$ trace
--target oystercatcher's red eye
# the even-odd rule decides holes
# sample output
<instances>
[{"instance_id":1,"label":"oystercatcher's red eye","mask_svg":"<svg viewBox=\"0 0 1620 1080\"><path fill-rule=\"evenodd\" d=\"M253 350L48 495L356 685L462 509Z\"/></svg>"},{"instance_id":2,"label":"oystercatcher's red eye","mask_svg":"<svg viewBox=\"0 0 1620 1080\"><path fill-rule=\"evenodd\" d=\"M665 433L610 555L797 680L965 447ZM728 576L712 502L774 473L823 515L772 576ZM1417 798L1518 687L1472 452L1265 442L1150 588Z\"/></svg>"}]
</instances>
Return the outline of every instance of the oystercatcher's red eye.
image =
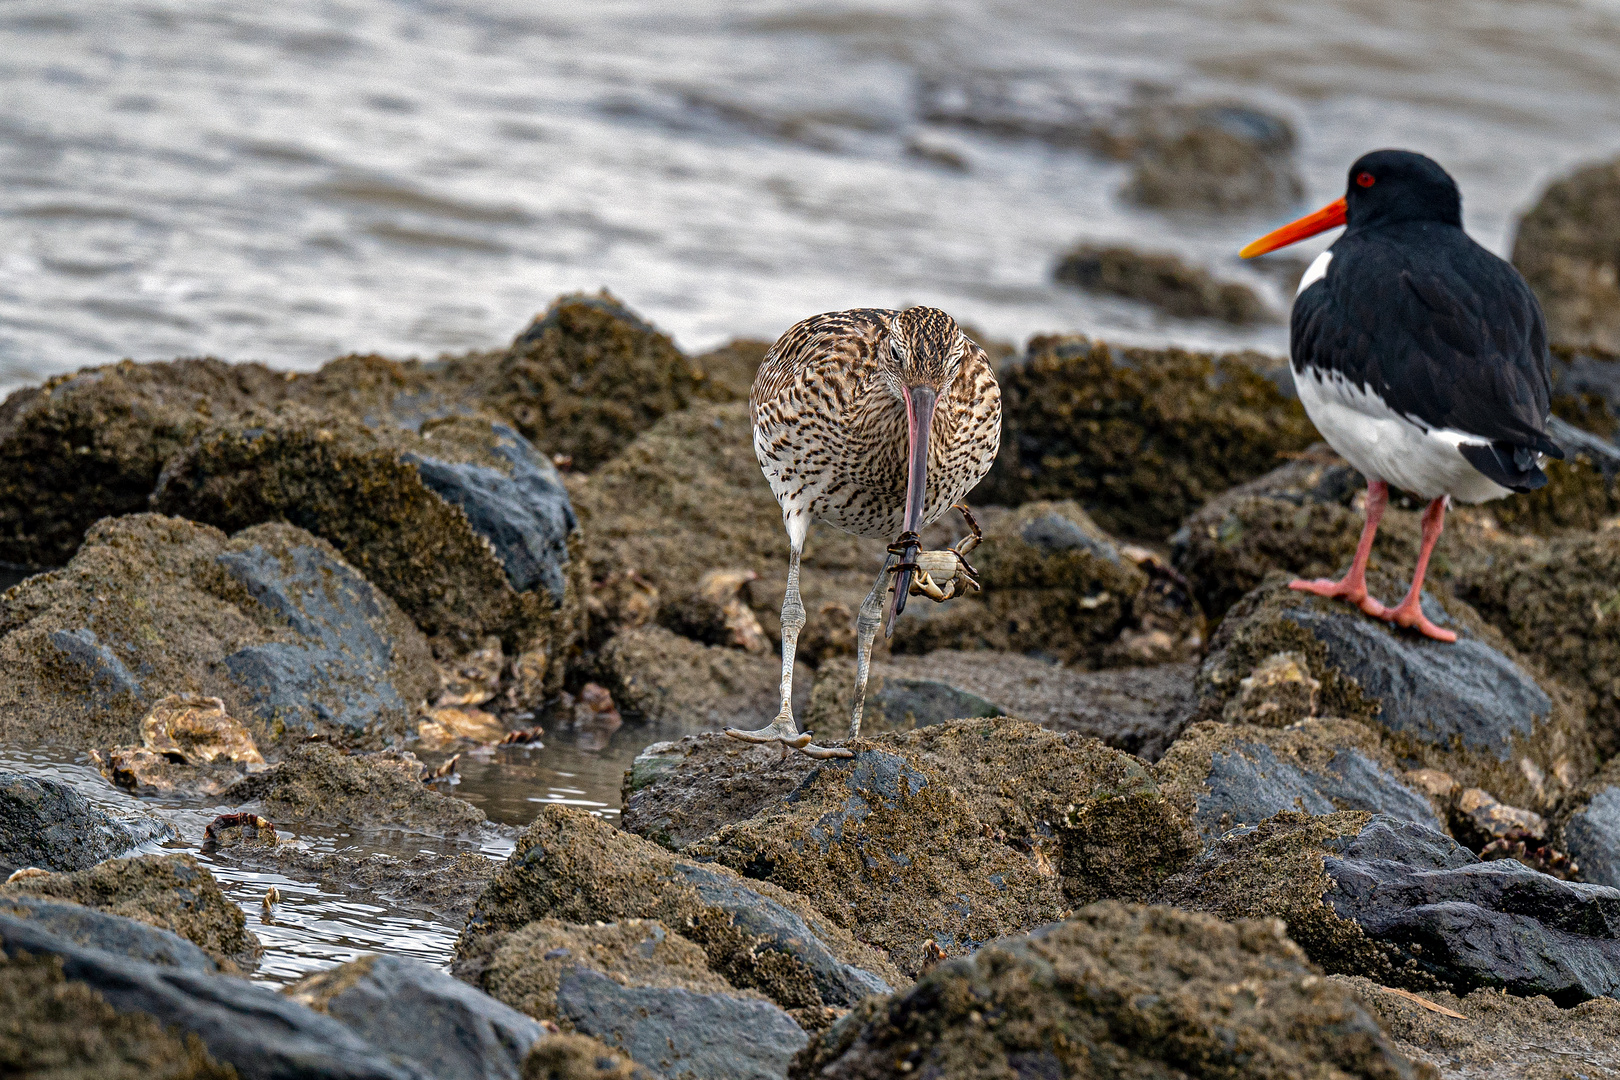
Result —
<instances>
[{"instance_id":1,"label":"oystercatcher's red eye","mask_svg":"<svg viewBox=\"0 0 1620 1080\"><path fill-rule=\"evenodd\" d=\"M1357 175L1356 182L1360 187L1367 188L1373 186L1376 181L1374 176L1369 172L1363 171Z\"/></svg>"}]
</instances>

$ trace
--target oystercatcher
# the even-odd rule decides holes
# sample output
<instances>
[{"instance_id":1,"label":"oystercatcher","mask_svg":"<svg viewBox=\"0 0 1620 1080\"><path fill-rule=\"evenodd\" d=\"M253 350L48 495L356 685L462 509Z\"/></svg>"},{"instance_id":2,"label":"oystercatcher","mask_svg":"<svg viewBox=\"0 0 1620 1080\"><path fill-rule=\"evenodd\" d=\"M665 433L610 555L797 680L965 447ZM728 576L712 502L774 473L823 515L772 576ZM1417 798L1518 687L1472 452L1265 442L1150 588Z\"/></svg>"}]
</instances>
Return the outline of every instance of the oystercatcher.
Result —
<instances>
[{"instance_id":1,"label":"oystercatcher","mask_svg":"<svg viewBox=\"0 0 1620 1080\"><path fill-rule=\"evenodd\" d=\"M1450 500L1475 503L1541 488L1548 480L1540 464L1564 453L1548 436L1550 373L1543 313L1529 286L1512 266L1475 243L1462 229L1460 192L1450 174L1426 155L1382 149L1365 155L1351 165L1344 197L1247 245L1240 255L1251 258L1344 224L1345 232L1309 266L1300 283L1291 314L1291 365L1301 402L1324 439L1367 478L1366 521L1349 573L1341 580L1293 581L1294 589L1347 600L1368 613L1449 643L1457 635L1430 622L1419 605L1423 579ZM1391 485L1430 501L1422 519L1422 543L1410 590L1401 603L1390 609L1366 593L1365 568Z\"/></svg>"},{"instance_id":2,"label":"oystercatcher","mask_svg":"<svg viewBox=\"0 0 1620 1080\"><path fill-rule=\"evenodd\" d=\"M752 387L750 403L755 453L781 508L791 547L782 618L781 711L767 727L750 731L727 729L727 735L752 742L777 742L819 757L852 756L848 749L811 746L811 734L799 732L792 713L791 692L796 640L805 618L798 585L801 552L812 519L862 537L893 537L900 533L857 617L857 676L849 737L858 736L873 639L882 616L884 593L894 577L888 631L914 591L940 601L976 585L964 558L967 542L944 552L921 552L918 531L950 510L988 471L1000 447L1000 392L988 357L943 310L919 307L903 310L856 309L815 315L791 327L765 356ZM947 576L943 587L929 576L930 568Z\"/></svg>"}]
</instances>

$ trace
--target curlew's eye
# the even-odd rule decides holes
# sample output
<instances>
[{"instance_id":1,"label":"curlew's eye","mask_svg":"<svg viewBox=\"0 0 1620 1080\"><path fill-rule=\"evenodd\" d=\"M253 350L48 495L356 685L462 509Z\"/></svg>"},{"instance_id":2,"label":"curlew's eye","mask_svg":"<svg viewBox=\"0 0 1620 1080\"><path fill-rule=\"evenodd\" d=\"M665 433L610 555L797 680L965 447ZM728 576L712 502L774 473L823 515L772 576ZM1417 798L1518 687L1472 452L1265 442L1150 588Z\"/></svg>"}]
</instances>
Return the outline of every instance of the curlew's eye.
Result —
<instances>
[{"instance_id":1,"label":"curlew's eye","mask_svg":"<svg viewBox=\"0 0 1620 1080\"><path fill-rule=\"evenodd\" d=\"M1376 178L1369 172L1363 171L1356 176L1355 180L1358 185L1364 188L1369 188L1375 184Z\"/></svg>"}]
</instances>

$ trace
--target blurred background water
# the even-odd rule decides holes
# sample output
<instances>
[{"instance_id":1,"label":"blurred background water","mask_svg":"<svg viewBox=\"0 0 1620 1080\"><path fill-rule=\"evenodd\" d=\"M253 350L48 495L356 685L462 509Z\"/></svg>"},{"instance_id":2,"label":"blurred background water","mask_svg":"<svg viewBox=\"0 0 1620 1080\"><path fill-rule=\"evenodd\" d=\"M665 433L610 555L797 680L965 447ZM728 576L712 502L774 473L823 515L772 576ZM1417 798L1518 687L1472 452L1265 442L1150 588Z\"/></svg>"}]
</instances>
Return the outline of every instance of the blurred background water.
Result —
<instances>
[{"instance_id":1,"label":"blurred background water","mask_svg":"<svg viewBox=\"0 0 1620 1080\"><path fill-rule=\"evenodd\" d=\"M1288 208L1219 216L1149 211L1121 199L1127 165L1053 139L998 136L942 120L939 104L990 89L1013 113L1033 121L1105 115L1144 97L1240 99L1294 124L1307 207L1337 195L1348 163L1363 150L1394 144L1433 154L1461 180L1469 229L1493 251L1508 252L1515 220L1548 181L1577 163L1620 150L1620 3L1615 0L1260 0L781 3L538 3L515 0L77 0L0 0L0 390L90 363L207 354L306 369L348 350L422 356L502 345L558 292L607 286L691 350L741 335L773 337L800 316L841 306L934 303L1002 338L1075 328L1118 340L1285 349L1286 328L1178 321L1053 285L1050 270L1064 248L1085 238L1173 250L1228 277L1263 284L1279 308L1286 297L1234 258L1240 243L1291 215Z\"/></svg>"}]
</instances>

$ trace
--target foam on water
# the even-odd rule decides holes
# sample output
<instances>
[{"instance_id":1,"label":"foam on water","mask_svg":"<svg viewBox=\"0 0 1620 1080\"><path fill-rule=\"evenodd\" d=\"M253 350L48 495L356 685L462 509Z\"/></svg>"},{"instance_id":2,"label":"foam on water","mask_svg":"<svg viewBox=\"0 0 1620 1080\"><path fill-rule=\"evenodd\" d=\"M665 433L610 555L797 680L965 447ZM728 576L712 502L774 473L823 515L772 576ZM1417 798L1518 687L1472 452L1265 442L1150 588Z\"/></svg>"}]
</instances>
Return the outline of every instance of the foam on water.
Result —
<instances>
[{"instance_id":1,"label":"foam on water","mask_svg":"<svg viewBox=\"0 0 1620 1080\"><path fill-rule=\"evenodd\" d=\"M1284 349L1282 326L1246 330L1161 319L1138 306L1058 289L1048 275L1059 252L1082 237L1170 249L1287 298L1234 257L1236 248L1282 215L1199 218L1142 212L1118 198L1126 167L1084 153L928 124L919 117L922 87L992 80L1030 114L1112 108L1147 83L1185 99L1231 96L1283 113L1297 124L1310 205L1337 195L1347 163L1367 148L1396 144L1432 153L1461 179L1470 229L1498 253L1509 249L1513 222L1548 180L1579 162L1620 151L1620 7L1611 0L1385 0L1088 2L917 0L853 2L534 5L523 0L219 0L203 5L166 0L11 0L0 13L0 389L94 362L209 354L306 369L347 350L423 355L503 344L557 292L607 285L692 349L736 335L774 336L800 316L841 306L932 302L1004 338L1073 328L1125 341ZM906 152L916 139L964 158L962 173Z\"/></svg>"}]
</instances>

